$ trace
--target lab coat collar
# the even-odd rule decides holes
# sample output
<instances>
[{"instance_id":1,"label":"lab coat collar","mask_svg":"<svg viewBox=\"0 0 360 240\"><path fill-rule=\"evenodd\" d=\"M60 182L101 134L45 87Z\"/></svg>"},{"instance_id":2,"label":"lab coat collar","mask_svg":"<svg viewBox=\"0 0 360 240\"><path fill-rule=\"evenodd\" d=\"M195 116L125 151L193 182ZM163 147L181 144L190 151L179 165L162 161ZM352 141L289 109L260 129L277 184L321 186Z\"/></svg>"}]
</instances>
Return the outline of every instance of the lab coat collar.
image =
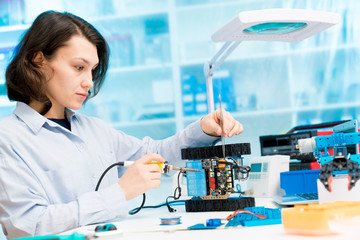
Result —
<instances>
[{"instance_id":1,"label":"lab coat collar","mask_svg":"<svg viewBox=\"0 0 360 240\"><path fill-rule=\"evenodd\" d=\"M22 102L17 102L16 107L14 111L14 114L24 122L31 130L34 134L38 133L45 123L47 123L51 126L52 126L56 127L57 125L40 114L32 108L26 104ZM65 109L65 112L68 119L71 124L71 119L76 116L74 112L69 109Z\"/></svg>"}]
</instances>

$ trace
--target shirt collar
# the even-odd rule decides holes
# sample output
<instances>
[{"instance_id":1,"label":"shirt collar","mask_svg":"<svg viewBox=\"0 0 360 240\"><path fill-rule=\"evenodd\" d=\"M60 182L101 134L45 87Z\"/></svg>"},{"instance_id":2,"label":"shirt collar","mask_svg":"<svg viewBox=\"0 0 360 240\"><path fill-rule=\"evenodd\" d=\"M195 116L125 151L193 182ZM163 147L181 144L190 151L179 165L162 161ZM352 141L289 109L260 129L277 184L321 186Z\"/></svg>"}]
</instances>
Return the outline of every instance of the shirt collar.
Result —
<instances>
[{"instance_id":1,"label":"shirt collar","mask_svg":"<svg viewBox=\"0 0 360 240\"><path fill-rule=\"evenodd\" d=\"M33 132L33 133L37 134L46 122L48 122L48 119L40 114L32 108L26 104L22 102L17 102L16 107L14 111L14 114L22 120ZM69 109L65 109L65 112L68 119L71 124L71 119L76 116L74 112ZM49 123L50 125L53 123Z\"/></svg>"},{"instance_id":2,"label":"shirt collar","mask_svg":"<svg viewBox=\"0 0 360 240\"><path fill-rule=\"evenodd\" d=\"M73 117L76 118L75 112L74 112L71 110L67 108L66 107L65 112L66 116L69 122L71 123L71 121Z\"/></svg>"}]
</instances>

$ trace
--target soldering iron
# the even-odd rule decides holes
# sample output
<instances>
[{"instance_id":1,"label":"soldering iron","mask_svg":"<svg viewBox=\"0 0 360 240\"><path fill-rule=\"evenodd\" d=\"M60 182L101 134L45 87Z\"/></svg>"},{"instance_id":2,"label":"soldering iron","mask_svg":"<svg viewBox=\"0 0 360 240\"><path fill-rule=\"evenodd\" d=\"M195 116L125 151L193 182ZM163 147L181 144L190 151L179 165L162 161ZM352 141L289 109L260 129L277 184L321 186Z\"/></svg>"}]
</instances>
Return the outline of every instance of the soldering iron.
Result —
<instances>
[{"instance_id":1,"label":"soldering iron","mask_svg":"<svg viewBox=\"0 0 360 240\"><path fill-rule=\"evenodd\" d=\"M159 167L162 171L162 173L168 173L172 170L176 170L186 172L186 171L191 172L200 172L200 170L196 169L183 167L179 167L168 164L169 163L165 161L164 163L160 162L151 162L148 164L155 164L159 166ZM119 166L127 167L131 166L134 162L135 161L125 161L123 162L119 162Z\"/></svg>"}]
</instances>

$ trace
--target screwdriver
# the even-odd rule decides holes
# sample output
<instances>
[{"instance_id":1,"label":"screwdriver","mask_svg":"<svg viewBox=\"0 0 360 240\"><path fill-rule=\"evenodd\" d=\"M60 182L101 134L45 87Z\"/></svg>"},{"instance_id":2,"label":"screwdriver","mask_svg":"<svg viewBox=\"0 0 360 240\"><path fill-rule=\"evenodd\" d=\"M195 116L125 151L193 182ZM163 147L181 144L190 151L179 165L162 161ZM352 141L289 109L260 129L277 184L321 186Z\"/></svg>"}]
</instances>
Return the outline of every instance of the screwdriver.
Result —
<instances>
[{"instance_id":1,"label":"screwdriver","mask_svg":"<svg viewBox=\"0 0 360 240\"><path fill-rule=\"evenodd\" d=\"M221 102L221 94L219 94L219 99L220 115L220 122L221 132L222 130L221 135L222 147L222 151L224 159L226 157L225 152L225 140L224 133L223 116Z\"/></svg>"},{"instance_id":2,"label":"screwdriver","mask_svg":"<svg viewBox=\"0 0 360 240\"><path fill-rule=\"evenodd\" d=\"M171 169L172 170L184 171L193 172L200 172L200 170L192 168L180 167L174 166L167 163L169 162L163 162L165 163L159 162L151 162L148 164L154 164L158 165L160 169L161 169L163 173L169 173ZM135 161L125 161L123 162L119 162L119 165L122 166L127 167L131 166L134 162Z\"/></svg>"}]
</instances>

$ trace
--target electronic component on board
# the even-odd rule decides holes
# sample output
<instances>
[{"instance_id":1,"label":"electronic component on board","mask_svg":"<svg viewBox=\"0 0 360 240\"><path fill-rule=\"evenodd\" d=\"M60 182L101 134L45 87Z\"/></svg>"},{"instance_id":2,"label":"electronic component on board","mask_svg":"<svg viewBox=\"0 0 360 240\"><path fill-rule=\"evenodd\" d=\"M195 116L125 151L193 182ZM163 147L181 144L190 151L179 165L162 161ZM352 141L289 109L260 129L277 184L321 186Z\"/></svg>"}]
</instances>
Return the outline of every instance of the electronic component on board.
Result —
<instances>
[{"instance_id":1,"label":"electronic component on board","mask_svg":"<svg viewBox=\"0 0 360 240\"><path fill-rule=\"evenodd\" d=\"M222 146L217 146L182 149L182 159L187 160L186 167L199 170L199 172L186 172L187 184L187 191L188 195L194 198L185 202L186 211L229 211L254 206L254 199L249 197L230 198L230 194L235 193L234 186L235 188L234 180L247 180L250 170L250 166L243 166L242 159L242 155L251 154L249 143L229 144Z\"/></svg>"}]
</instances>

